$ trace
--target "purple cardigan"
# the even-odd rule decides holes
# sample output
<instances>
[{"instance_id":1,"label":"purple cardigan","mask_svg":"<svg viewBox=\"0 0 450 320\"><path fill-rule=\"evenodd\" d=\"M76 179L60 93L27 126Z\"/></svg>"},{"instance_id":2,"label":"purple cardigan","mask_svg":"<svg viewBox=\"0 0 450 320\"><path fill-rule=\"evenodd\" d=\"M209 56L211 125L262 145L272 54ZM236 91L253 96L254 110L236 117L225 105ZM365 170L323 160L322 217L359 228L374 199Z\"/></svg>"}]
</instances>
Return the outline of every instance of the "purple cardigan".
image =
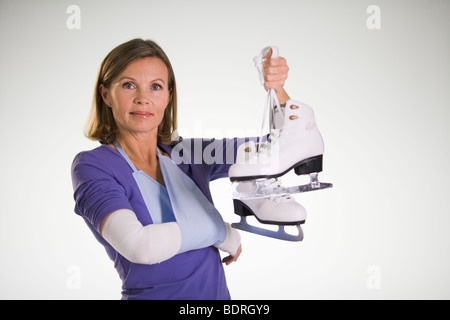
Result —
<instances>
[{"instance_id":1,"label":"purple cardigan","mask_svg":"<svg viewBox=\"0 0 450 320\"><path fill-rule=\"evenodd\" d=\"M152 223L151 218L132 174L132 169L118 152L106 145L102 145L92 150L79 153L75 158L72 165L72 176L75 204L75 213L82 216L96 238L105 248L122 281L122 299L173 299L182 300L186 299L219 300L230 299L223 268L218 250L214 246L179 254L159 264L147 265L131 263L116 251L102 238L99 232L102 221L110 213L119 209L129 209L135 212L139 220L144 226ZM228 176L228 169L235 160L237 147L248 139L228 139L218 140L187 139L170 145L157 145L167 152L183 172L189 176L212 203L212 199L209 187L209 181Z\"/></svg>"}]
</instances>

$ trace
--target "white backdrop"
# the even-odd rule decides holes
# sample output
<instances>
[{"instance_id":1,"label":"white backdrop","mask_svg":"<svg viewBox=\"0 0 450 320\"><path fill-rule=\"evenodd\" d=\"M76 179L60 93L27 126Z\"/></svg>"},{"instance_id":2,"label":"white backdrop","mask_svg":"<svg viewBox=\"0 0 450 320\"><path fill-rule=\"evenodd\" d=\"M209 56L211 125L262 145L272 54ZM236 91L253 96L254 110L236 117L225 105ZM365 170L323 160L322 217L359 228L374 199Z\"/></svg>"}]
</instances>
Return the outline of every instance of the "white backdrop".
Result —
<instances>
[{"instance_id":1,"label":"white backdrop","mask_svg":"<svg viewBox=\"0 0 450 320\"><path fill-rule=\"evenodd\" d=\"M321 180L334 183L333 189L295 197L309 211L301 243L288 243L242 232L243 252L239 261L225 268L233 299L450 299L450 243L448 202L450 115L450 2L446 0L313 0L141 1L137 0L115 1L28 1L0 0L0 131L1 135L0 184L0 299L120 299L121 284L111 262L81 219L74 214L70 168L75 153L98 146L83 136L83 128L90 106L98 68L105 55L118 44L136 37L153 39L163 47L173 64L178 82L180 134L185 137L229 137L259 134L265 94L259 83L252 59L266 45L277 45L291 68L286 88L291 96L312 106L325 141L324 171L320 176ZM233 213L229 179L212 182L215 203L228 222L239 220ZM282 180L286 185L297 183L299 179L290 174ZM379 14L367 10L372 5L379 6ZM80 12L72 11L71 5L76 5Z\"/></svg>"}]
</instances>

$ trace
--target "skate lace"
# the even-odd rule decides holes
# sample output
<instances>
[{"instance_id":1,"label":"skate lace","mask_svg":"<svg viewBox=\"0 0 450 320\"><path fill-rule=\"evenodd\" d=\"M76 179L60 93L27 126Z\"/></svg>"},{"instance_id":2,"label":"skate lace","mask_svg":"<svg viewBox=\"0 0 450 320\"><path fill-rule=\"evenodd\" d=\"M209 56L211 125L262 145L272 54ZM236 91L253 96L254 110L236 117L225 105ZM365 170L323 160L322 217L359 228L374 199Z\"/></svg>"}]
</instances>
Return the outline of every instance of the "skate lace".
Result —
<instances>
[{"instance_id":1,"label":"skate lace","mask_svg":"<svg viewBox=\"0 0 450 320\"><path fill-rule=\"evenodd\" d=\"M264 193L271 194L269 193L274 193L278 189L283 189L283 187L280 181L276 178L272 178L264 181L261 186L259 187L264 189ZM290 195L281 195L280 194L269 197L269 200L278 203L282 201L290 199Z\"/></svg>"},{"instance_id":2,"label":"skate lace","mask_svg":"<svg viewBox=\"0 0 450 320\"><path fill-rule=\"evenodd\" d=\"M269 125L269 132L268 141L263 142L263 134L268 112L272 117L274 116L275 106L279 108L277 109L281 111L281 107L275 91L274 89L269 89L268 92L264 109L263 117L259 140L257 147L258 152L266 150L270 147L270 143L274 137L279 135L279 133L274 133L274 129L273 123ZM254 63L258 71L261 85L264 85L264 78L262 66L264 60L266 56L270 49L272 49L272 58L278 57L279 52L277 47L271 46L273 47L267 47L263 49L259 56L254 58Z\"/></svg>"}]
</instances>

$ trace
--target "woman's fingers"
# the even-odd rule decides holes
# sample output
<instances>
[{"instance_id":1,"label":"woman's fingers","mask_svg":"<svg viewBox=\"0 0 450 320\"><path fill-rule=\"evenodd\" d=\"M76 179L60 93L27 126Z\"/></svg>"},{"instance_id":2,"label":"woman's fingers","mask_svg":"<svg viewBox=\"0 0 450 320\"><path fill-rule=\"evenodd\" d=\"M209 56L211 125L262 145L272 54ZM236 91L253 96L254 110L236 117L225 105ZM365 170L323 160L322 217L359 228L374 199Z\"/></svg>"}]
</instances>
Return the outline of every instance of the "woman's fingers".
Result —
<instances>
[{"instance_id":1,"label":"woman's fingers","mask_svg":"<svg viewBox=\"0 0 450 320\"><path fill-rule=\"evenodd\" d=\"M289 68L287 64L286 59L282 57L277 57L279 58L274 58L266 59L263 64L264 82L264 86L266 90L273 89L278 93L279 91L283 89L286 80L288 76Z\"/></svg>"}]
</instances>

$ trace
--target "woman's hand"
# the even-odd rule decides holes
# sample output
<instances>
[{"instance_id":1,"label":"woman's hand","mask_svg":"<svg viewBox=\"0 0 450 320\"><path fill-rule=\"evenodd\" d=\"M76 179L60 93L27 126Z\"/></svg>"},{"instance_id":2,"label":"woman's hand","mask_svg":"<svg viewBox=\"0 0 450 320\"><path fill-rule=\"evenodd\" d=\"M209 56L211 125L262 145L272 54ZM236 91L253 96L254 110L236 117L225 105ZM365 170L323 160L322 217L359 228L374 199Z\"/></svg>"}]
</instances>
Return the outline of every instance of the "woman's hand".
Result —
<instances>
[{"instance_id":1,"label":"woman's hand","mask_svg":"<svg viewBox=\"0 0 450 320\"><path fill-rule=\"evenodd\" d=\"M272 49L270 49L263 63L264 86L265 90L274 89L277 95L279 102L282 104L289 100L290 98L284 89L285 82L288 76L289 67L288 67L286 59L282 57L271 58L272 53Z\"/></svg>"},{"instance_id":2,"label":"woman's hand","mask_svg":"<svg viewBox=\"0 0 450 320\"><path fill-rule=\"evenodd\" d=\"M236 262L242 251L242 246L240 245L235 255L233 256L230 255L222 259L222 263L226 263L224 264L229 265L233 262Z\"/></svg>"}]
</instances>

